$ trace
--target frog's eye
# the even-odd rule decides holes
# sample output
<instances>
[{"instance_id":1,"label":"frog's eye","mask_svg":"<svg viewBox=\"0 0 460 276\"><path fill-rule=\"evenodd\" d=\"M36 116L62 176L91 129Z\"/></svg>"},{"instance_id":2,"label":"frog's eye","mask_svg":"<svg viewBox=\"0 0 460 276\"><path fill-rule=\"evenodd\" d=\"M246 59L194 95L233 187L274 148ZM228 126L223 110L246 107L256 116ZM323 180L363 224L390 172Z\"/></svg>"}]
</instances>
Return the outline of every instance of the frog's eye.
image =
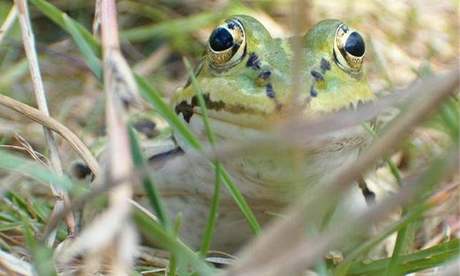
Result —
<instances>
[{"instance_id":1,"label":"frog's eye","mask_svg":"<svg viewBox=\"0 0 460 276\"><path fill-rule=\"evenodd\" d=\"M337 64L343 69L347 71L356 72L360 71L365 53L365 43L361 35L357 31L350 29L346 24L342 24L337 28L334 46L334 55L336 59Z\"/></svg>"},{"instance_id":2,"label":"frog's eye","mask_svg":"<svg viewBox=\"0 0 460 276\"><path fill-rule=\"evenodd\" d=\"M208 57L209 63L213 68L223 70L237 64L244 57L246 42L244 30L240 22L236 19L232 19L217 27L211 34L208 41Z\"/></svg>"}]
</instances>

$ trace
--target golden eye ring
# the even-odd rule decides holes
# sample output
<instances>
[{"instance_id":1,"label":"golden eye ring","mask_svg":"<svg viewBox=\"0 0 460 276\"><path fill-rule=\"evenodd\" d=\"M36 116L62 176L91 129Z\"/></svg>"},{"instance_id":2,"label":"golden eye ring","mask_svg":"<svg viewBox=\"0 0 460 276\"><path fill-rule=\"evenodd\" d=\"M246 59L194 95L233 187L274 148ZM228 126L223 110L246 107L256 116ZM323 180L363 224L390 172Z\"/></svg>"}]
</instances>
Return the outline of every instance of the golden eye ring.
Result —
<instances>
[{"instance_id":1,"label":"golden eye ring","mask_svg":"<svg viewBox=\"0 0 460 276\"><path fill-rule=\"evenodd\" d=\"M337 29L335 38L334 47L334 55L336 59L336 62L343 70L355 73L359 72L361 69L363 61L365 54L365 43L363 38L357 31L350 28L346 24L341 24Z\"/></svg>"},{"instance_id":2,"label":"golden eye ring","mask_svg":"<svg viewBox=\"0 0 460 276\"><path fill-rule=\"evenodd\" d=\"M239 63L244 57L246 50L246 38L243 26L237 19L230 19L214 29L208 40L207 58L210 66L219 71L227 69Z\"/></svg>"}]
</instances>

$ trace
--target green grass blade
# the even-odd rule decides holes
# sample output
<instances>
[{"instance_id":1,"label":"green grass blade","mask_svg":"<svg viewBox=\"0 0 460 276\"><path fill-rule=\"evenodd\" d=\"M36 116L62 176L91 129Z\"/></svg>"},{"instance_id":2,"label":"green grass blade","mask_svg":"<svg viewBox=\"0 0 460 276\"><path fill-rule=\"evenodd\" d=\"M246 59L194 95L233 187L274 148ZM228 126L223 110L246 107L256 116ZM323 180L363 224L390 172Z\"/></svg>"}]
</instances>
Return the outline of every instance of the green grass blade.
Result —
<instances>
[{"instance_id":1,"label":"green grass blade","mask_svg":"<svg viewBox=\"0 0 460 276\"><path fill-rule=\"evenodd\" d=\"M72 186L72 182L66 177L57 175L47 168L38 164L37 162L34 162L7 152L0 149L0 169L3 169L16 172L31 177L39 182L47 185L51 184L57 187L61 187L66 191L70 190Z\"/></svg>"},{"instance_id":2,"label":"green grass blade","mask_svg":"<svg viewBox=\"0 0 460 276\"><path fill-rule=\"evenodd\" d=\"M176 276L177 266L177 260L176 255L172 254L169 260L168 271L168 275L171 276ZM179 235L180 231L181 224L182 222L182 218L180 214L176 216L176 218L173 229L173 234L176 238ZM185 273L181 273L178 275L182 275ZM182 267L180 268L184 268L186 267Z\"/></svg>"},{"instance_id":3,"label":"green grass blade","mask_svg":"<svg viewBox=\"0 0 460 276\"><path fill-rule=\"evenodd\" d=\"M61 11L53 5L48 2L44 0L30 0L31 3L56 24L66 31L70 33L67 25L66 25L64 17L65 13ZM100 45L99 43L86 28L76 21L71 19L75 25L75 27L84 39L91 47L93 51L97 53L98 57L100 54Z\"/></svg>"},{"instance_id":4,"label":"green grass blade","mask_svg":"<svg viewBox=\"0 0 460 276\"><path fill-rule=\"evenodd\" d=\"M65 26L79 48L84 58L92 72L95 74L98 79L102 79L102 68L101 63L96 54L94 50L88 42L83 36L78 27L77 23L65 14L62 15Z\"/></svg>"},{"instance_id":5,"label":"green grass blade","mask_svg":"<svg viewBox=\"0 0 460 276\"><path fill-rule=\"evenodd\" d=\"M418 251L414 253L400 256L400 261L396 270L402 274L410 273L439 266L452 259L460 255L460 239L455 239L450 241L437 245L427 249ZM356 263L351 266L348 275L379 275L385 271L391 261L391 258L387 258L367 263Z\"/></svg>"},{"instance_id":6,"label":"green grass blade","mask_svg":"<svg viewBox=\"0 0 460 276\"><path fill-rule=\"evenodd\" d=\"M146 172L142 178L142 183L148 199L150 204L155 212L159 220L166 229L170 229L170 222L165 210L164 206L161 200L159 192L157 190L153 180L148 174L146 168L145 160L142 154L139 141L133 128L129 126L128 131L130 140L131 152L133 160L134 166L142 172Z\"/></svg>"},{"instance_id":7,"label":"green grass blade","mask_svg":"<svg viewBox=\"0 0 460 276\"><path fill-rule=\"evenodd\" d=\"M200 14L187 17L164 21L164 22L151 25L138 27L127 30L121 32L121 38L133 42L140 42L151 39L155 37L171 37L182 36L193 31L202 29L204 27L219 20L225 14L221 12L204 12Z\"/></svg>"},{"instance_id":8,"label":"green grass blade","mask_svg":"<svg viewBox=\"0 0 460 276\"><path fill-rule=\"evenodd\" d=\"M151 86L145 79L139 76L135 76L141 94L155 109L169 124L188 144L190 146L195 149L201 149L202 147L198 140L170 108L163 99L158 91Z\"/></svg>"},{"instance_id":9,"label":"green grass blade","mask_svg":"<svg viewBox=\"0 0 460 276\"><path fill-rule=\"evenodd\" d=\"M194 252L178 239L169 231L167 231L158 223L139 210L135 209L133 213L134 220L138 228L145 236L147 238L156 244L168 250L175 255L180 257L188 262L193 270L195 270L200 275L206 276L209 275L215 275L215 271L210 267Z\"/></svg>"},{"instance_id":10,"label":"green grass blade","mask_svg":"<svg viewBox=\"0 0 460 276\"><path fill-rule=\"evenodd\" d=\"M385 275L391 276L392 275L401 275L402 273L403 272L399 271L399 266L401 262L400 257L407 248L407 244L409 244L408 238L409 225L405 225L407 226L402 227L398 232L396 241L392 254L390 261L387 268L385 272Z\"/></svg>"},{"instance_id":11,"label":"green grass blade","mask_svg":"<svg viewBox=\"0 0 460 276\"><path fill-rule=\"evenodd\" d=\"M201 246L200 251L201 256L206 256L211 244L214 232L218 214L218 209L220 202L220 198L221 171L221 165L219 161L214 161L215 182L214 189L208 216L208 221L204 233ZM215 137L210 124L208 116L208 112L202 91L197 82L193 71L191 66L188 60L184 58L184 62L190 78L192 86L198 99L199 104L203 122L208 139L214 150L215 142Z\"/></svg>"},{"instance_id":12,"label":"green grass blade","mask_svg":"<svg viewBox=\"0 0 460 276\"><path fill-rule=\"evenodd\" d=\"M460 138L460 114L459 99L452 97L443 105L441 106L440 111L440 116L447 129L453 140L458 141Z\"/></svg>"},{"instance_id":13,"label":"green grass blade","mask_svg":"<svg viewBox=\"0 0 460 276\"><path fill-rule=\"evenodd\" d=\"M232 180L230 176L226 170L222 168L222 175L223 179L222 179L224 184L231 194L234 200L235 201L250 225L251 229L255 234L259 234L261 232L261 228L257 221L255 216L238 188Z\"/></svg>"},{"instance_id":14,"label":"green grass blade","mask_svg":"<svg viewBox=\"0 0 460 276\"><path fill-rule=\"evenodd\" d=\"M55 270L53 258L53 252L51 248L48 248L38 242L33 231L28 218L22 216L22 230L27 246L32 254L33 262L34 267L37 275L50 276L56 276L57 274Z\"/></svg>"},{"instance_id":15,"label":"green grass blade","mask_svg":"<svg viewBox=\"0 0 460 276\"><path fill-rule=\"evenodd\" d=\"M209 211L208 216L208 221L204 233L200 250L200 255L204 257L206 256L209 250L213 237L215 229L216 222L218 217L218 210L220 202L220 198L222 177L222 167L220 163L215 163L215 184L213 194Z\"/></svg>"},{"instance_id":16,"label":"green grass blade","mask_svg":"<svg viewBox=\"0 0 460 276\"><path fill-rule=\"evenodd\" d=\"M185 58L183 60L189 75L193 89L195 90L195 94L197 97L200 108L201 115L204 125L208 140L212 146L214 146L216 141L215 136L210 125L208 114L208 112L202 91L197 82L192 68L189 61Z\"/></svg>"}]
</instances>

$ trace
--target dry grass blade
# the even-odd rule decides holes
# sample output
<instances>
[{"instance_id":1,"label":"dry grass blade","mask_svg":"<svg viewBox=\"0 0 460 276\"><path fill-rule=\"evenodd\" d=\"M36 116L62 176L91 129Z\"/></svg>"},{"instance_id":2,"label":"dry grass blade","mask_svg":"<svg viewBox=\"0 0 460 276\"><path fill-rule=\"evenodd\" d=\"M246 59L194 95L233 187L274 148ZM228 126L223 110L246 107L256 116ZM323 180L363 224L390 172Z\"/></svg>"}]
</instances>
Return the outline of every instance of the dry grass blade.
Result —
<instances>
[{"instance_id":1,"label":"dry grass blade","mask_svg":"<svg viewBox=\"0 0 460 276\"><path fill-rule=\"evenodd\" d=\"M16 0L15 5L18 10L24 46L28 60L35 95L39 109L42 112L46 115L50 115L48 108L47 101L43 84L40 71L37 54L35 48L35 40L32 29L28 10L27 1L23 0ZM45 138L50 152L51 165L54 171L59 174L63 173L61 161L59 155L58 148L52 132L48 128L44 127ZM64 206L69 204L69 197L63 190L57 187L52 187L54 193L57 199L51 216L54 216L58 212L64 208ZM74 235L76 228L75 218L71 212L65 219L70 235ZM51 246L54 242L55 237L51 236L47 243Z\"/></svg>"},{"instance_id":2,"label":"dry grass blade","mask_svg":"<svg viewBox=\"0 0 460 276\"><path fill-rule=\"evenodd\" d=\"M116 5L114 0L104 0L100 3L104 77L104 88L106 96L106 119L109 141L109 146L108 150L109 162L108 180L120 178L130 174L134 167L131 156L129 137L126 122L126 106L135 103L137 94L135 82L127 64L120 52L116 14ZM129 219L130 201L133 194L132 181L127 181L109 192L110 211L115 211L121 222L113 228L120 230L117 235L112 237L112 244L107 249L115 249L110 255L110 270L113 275L120 275L129 274L133 265L136 248L136 233Z\"/></svg>"},{"instance_id":3,"label":"dry grass blade","mask_svg":"<svg viewBox=\"0 0 460 276\"><path fill-rule=\"evenodd\" d=\"M13 6L10 10L7 17L4 22L0 28L0 45L7 34L10 29L11 29L15 22L17 17L17 10L16 6Z\"/></svg>"},{"instance_id":4,"label":"dry grass blade","mask_svg":"<svg viewBox=\"0 0 460 276\"><path fill-rule=\"evenodd\" d=\"M118 36L115 1L105 0L100 2L102 43L104 67L104 87L106 98L106 122L109 141L107 153L108 163L105 180L111 188L108 193L109 199L109 208L93 220L85 229L80 236L65 249L63 257L60 261L65 265L76 256L82 252L87 252L83 266L83 273L106 272L112 275L128 275L132 269L137 249L137 234L130 220L131 198L133 194L133 178L128 177L132 172L134 167L132 162L128 132L126 123L127 115L126 107L130 104L135 103L136 88L133 77L126 62L120 52ZM114 180L122 180L115 185ZM99 183L97 178L95 183Z\"/></svg>"},{"instance_id":5,"label":"dry grass blade","mask_svg":"<svg viewBox=\"0 0 460 276\"><path fill-rule=\"evenodd\" d=\"M98 162L86 145L82 142L78 136L65 126L53 118L45 115L37 109L8 97L0 94L0 105L7 107L48 128L59 134L63 139L67 141L74 150L75 150L88 166L96 177L97 179L101 174L101 170ZM49 229L45 231L45 236L49 235L48 231L54 229L57 225L56 218L62 218L62 214L67 215L73 210L77 209L82 206L85 200L80 203L75 205L65 207L64 209L57 213L55 217L51 218L49 224ZM148 211L142 208L138 204L131 200L130 202L135 208L139 209L143 212L150 215ZM102 187L101 192L96 192L97 195L107 190L107 187ZM123 176L121 179L126 179L132 175L132 173Z\"/></svg>"},{"instance_id":6,"label":"dry grass blade","mask_svg":"<svg viewBox=\"0 0 460 276\"><path fill-rule=\"evenodd\" d=\"M0 274L5 275L33 275L33 273L32 266L28 263L12 255L1 250L0 251Z\"/></svg>"},{"instance_id":7,"label":"dry grass blade","mask_svg":"<svg viewBox=\"0 0 460 276\"><path fill-rule=\"evenodd\" d=\"M307 202L300 200L286 212L286 217L277 221L241 253L242 258L232 267L228 270L227 275L260 275L257 268L263 267L267 268L266 264L272 263L282 255L288 254L294 259L281 265L277 261L278 267L268 266L273 271L282 272L288 275L292 272L301 271L317 259L315 254L305 256L310 250L297 252L297 255L290 255L292 248L301 248L306 242L304 230L304 224L312 214L308 210L316 210L321 204L317 201L327 198L333 203L342 195L352 183L356 179L381 157L386 155L408 135L410 130L425 118L448 96L458 87L460 80L459 71L457 67L456 69L438 79L425 80L423 93L420 93L419 97L413 100L404 113L393 123L391 128L384 132L380 138L355 162L346 166L320 184L320 191L308 191L316 195L314 200ZM319 241L315 246L322 247L326 246L327 241ZM301 196L300 199L309 197Z\"/></svg>"},{"instance_id":8,"label":"dry grass blade","mask_svg":"<svg viewBox=\"0 0 460 276\"><path fill-rule=\"evenodd\" d=\"M101 0L96 0L95 3L95 11L92 28L92 32L94 36L98 36L97 35L100 29L101 17Z\"/></svg>"},{"instance_id":9,"label":"dry grass blade","mask_svg":"<svg viewBox=\"0 0 460 276\"><path fill-rule=\"evenodd\" d=\"M36 109L25 104L3 95L0 95L0 105L4 106L13 110L42 125L52 130L57 133L70 144L70 145L80 156L86 163L96 176L99 175L100 170L99 165L97 161L94 157L91 152L78 136L65 126L55 119L44 114L40 111Z\"/></svg>"},{"instance_id":10,"label":"dry grass blade","mask_svg":"<svg viewBox=\"0 0 460 276\"><path fill-rule=\"evenodd\" d=\"M306 26L307 14L307 5L306 0L297 0L291 2L292 16L292 24L294 32L294 36L292 39L293 56L292 63L292 85L291 89L293 92L291 96L290 103L290 107L295 114L300 111L303 107L298 104L304 102L300 100L299 101L300 91L304 91L302 79L302 74L305 62L304 56L304 52L302 46L302 40L303 26Z\"/></svg>"},{"instance_id":11,"label":"dry grass blade","mask_svg":"<svg viewBox=\"0 0 460 276\"><path fill-rule=\"evenodd\" d=\"M150 74L163 63L166 58L171 54L171 50L168 46L163 46L154 52L148 57L143 61L140 62L134 66L133 71L142 76L146 76Z\"/></svg>"}]
</instances>

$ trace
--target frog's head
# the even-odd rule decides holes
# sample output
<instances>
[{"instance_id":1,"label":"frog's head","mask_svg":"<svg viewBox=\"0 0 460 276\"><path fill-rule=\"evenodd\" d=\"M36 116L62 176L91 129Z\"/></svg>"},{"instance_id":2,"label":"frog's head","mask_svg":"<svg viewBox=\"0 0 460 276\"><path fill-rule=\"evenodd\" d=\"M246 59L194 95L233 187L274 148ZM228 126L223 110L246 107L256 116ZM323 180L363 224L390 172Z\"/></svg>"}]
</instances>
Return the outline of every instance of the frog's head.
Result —
<instances>
[{"instance_id":1,"label":"frog's head","mask_svg":"<svg viewBox=\"0 0 460 276\"><path fill-rule=\"evenodd\" d=\"M305 52L307 68L306 75L310 80L305 82L309 84L311 100L309 107L309 111L317 112L320 111L332 111L374 99L374 95L369 88L363 67L363 60L365 55L366 49L364 40L359 32L349 27L341 21L328 19L320 22L311 29L304 37Z\"/></svg>"},{"instance_id":2,"label":"frog's head","mask_svg":"<svg viewBox=\"0 0 460 276\"><path fill-rule=\"evenodd\" d=\"M220 124L259 129L267 127L283 113L292 102L291 75L292 71L291 66L292 53L289 40L273 39L263 25L252 17L239 15L232 17L214 29L209 38L206 53L198 69L195 73L197 82L203 93L207 106L209 117ZM365 50L364 41L359 34L337 20L326 20L315 26L304 38L304 54L306 69L302 74L304 91L298 94L306 113L336 110L373 97L370 91L361 68ZM189 83L174 96L173 103L176 112L188 122L199 117L200 111L193 86Z\"/></svg>"},{"instance_id":3,"label":"frog's head","mask_svg":"<svg viewBox=\"0 0 460 276\"><path fill-rule=\"evenodd\" d=\"M232 17L214 29L209 38L206 53L196 73L196 78L205 98L210 118L238 125L255 127L260 126L262 121L267 121L267 117L275 115L281 106L280 100L288 90L290 61L282 46L280 40L274 39L261 23L252 17L240 15ZM194 114L200 113L193 86L188 83L185 87L177 92L173 100L176 113L181 114L187 122L191 120Z\"/></svg>"}]
</instances>

